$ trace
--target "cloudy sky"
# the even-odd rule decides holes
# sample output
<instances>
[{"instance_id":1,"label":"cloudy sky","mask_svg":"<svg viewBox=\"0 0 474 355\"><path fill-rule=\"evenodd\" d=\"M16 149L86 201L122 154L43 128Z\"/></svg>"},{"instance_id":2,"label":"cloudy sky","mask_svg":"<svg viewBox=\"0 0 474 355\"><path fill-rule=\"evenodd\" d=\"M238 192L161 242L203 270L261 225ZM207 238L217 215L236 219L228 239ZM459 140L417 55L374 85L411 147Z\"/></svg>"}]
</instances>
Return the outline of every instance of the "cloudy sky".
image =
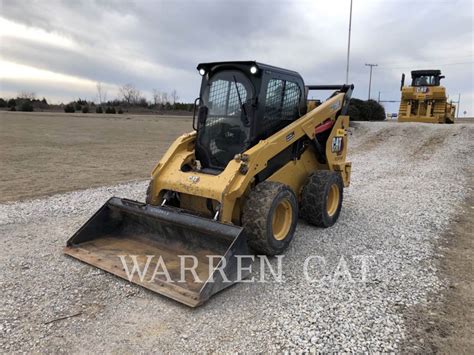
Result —
<instances>
[{"instance_id":1,"label":"cloudy sky","mask_svg":"<svg viewBox=\"0 0 474 355\"><path fill-rule=\"evenodd\" d=\"M79 97L91 100L96 99L96 82L102 82L110 100L118 96L118 86L131 82L150 99L153 87L164 92L176 89L182 101L192 101L198 94L200 78L195 68L199 62L230 60L254 60L298 71L308 84L342 83L345 79L349 0L164 0L160 1L56 0L0 0L0 95L15 96L22 91L31 91L54 102L66 102ZM400 73L416 69L441 69L446 78L443 83L454 101L461 92L461 112L466 110L471 117L474 113L474 49L472 0L354 0L350 70L350 81L356 85L354 96L366 99L368 92L368 68L364 63L378 63L373 74L372 97L377 98L379 92L383 100L399 100ZM387 109L395 112L398 104L388 104Z\"/></svg>"}]
</instances>

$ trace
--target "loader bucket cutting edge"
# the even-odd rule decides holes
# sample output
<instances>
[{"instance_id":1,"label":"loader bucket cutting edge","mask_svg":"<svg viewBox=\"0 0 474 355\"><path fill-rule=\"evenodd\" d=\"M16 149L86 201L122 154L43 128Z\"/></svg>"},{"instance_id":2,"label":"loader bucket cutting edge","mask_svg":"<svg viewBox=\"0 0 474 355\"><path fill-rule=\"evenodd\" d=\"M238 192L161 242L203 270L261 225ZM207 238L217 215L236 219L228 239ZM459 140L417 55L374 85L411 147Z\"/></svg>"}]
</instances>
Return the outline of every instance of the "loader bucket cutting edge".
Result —
<instances>
[{"instance_id":1,"label":"loader bucket cutting edge","mask_svg":"<svg viewBox=\"0 0 474 355\"><path fill-rule=\"evenodd\" d=\"M186 213L176 208L153 206L134 201L112 197L69 239L64 250L66 254L189 306L195 307L203 303L214 294L246 277L250 274L249 267L252 261L249 255L246 239L243 228L222 223ZM143 272L140 276L136 271L130 279L129 274L135 266ZM188 269L195 265L194 270L198 278ZM126 268L121 260L126 260Z\"/></svg>"}]
</instances>

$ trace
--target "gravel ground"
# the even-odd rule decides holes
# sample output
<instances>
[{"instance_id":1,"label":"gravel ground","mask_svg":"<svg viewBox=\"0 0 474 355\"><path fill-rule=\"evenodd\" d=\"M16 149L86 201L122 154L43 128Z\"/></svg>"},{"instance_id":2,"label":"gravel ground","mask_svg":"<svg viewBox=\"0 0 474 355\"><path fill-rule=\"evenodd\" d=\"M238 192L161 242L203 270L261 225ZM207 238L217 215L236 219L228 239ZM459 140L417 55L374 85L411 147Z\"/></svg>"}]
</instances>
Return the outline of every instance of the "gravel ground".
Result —
<instances>
[{"instance_id":1,"label":"gravel ground","mask_svg":"<svg viewBox=\"0 0 474 355\"><path fill-rule=\"evenodd\" d=\"M3 293L1 303L0 347L3 351L46 352L225 351L398 351L410 331L403 319L403 309L427 302L429 294L441 292L446 285L436 275L437 242L452 221L470 190L469 180L473 165L473 125L439 125L376 123L358 123L352 130L350 153L353 164L352 185L345 192L343 209L338 223L330 229L318 229L300 222L291 246L283 259L283 282L251 283L239 284L219 294L199 309L191 309L63 255L61 251L67 239L100 206L112 195L143 200L146 181L56 195L46 198L0 205L1 273L0 280ZM310 256L320 256L309 263L308 274L315 282L309 282L304 275L304 259ZM367 267L363 274L363 259Z\"/></svg>"}]
</instances>

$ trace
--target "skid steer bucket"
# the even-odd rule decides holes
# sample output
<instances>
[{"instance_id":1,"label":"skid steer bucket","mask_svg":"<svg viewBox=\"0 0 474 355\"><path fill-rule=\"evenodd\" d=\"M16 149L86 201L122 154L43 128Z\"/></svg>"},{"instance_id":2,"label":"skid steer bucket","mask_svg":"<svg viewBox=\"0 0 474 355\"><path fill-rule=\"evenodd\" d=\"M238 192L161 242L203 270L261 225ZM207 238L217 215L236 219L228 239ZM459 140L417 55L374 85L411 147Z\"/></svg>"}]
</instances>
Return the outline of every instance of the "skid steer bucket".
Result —
<instances>
[{"instance_id":1,"label":"skid steer bucket","mask_svg":"<svg viewBox=\"0 0 474 355\"><path fill-rule=\"evenodd\" d=\"M103 206L68 241L64 252L73 257L192 307L200 305L216 293L249 275L251 263L243 228L218 222L186 213L176 208L152 206L129 200L113 197Z\"/></svg>"}]
</instances>

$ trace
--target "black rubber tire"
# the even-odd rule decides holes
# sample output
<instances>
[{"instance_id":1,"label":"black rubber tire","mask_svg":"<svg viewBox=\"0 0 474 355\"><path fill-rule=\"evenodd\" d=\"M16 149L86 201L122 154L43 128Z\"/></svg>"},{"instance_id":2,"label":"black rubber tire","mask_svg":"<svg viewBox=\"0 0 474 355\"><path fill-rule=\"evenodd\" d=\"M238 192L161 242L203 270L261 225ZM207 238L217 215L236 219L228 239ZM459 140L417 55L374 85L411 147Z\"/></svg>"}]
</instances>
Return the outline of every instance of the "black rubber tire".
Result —
<instances>
[{"instance_id":1,"label":"black rubber tire","mask_svg":"<svg viewBox=\"0 0 474 355\"><path fill-rule=\"evenodd\" d=\"M302 196L300 213L300 217L304 219L308 223L320 227L326 228L334 225L338 218L342 207L343 195L343 182L340 173L325 170L315 172L310 175L302 191ZM327 207L327 202L331 186L335 184L339 190L339 202L336 211L331 215L328 214Z\"/></svg>"},{"instance_id":2,"label":"black rubber tire","mask_svg":"<svg viewBox=\"0 0 474 355\"><path fill-rule=\"evenodd\" d=\"M271 256L281 254L288 246L293 238L298 218L298 205L296 197L293 191L287 186L283 184L275 182L264 181L252 189L244 205L242 216L242 225L247 235L248 241L248 245L257 253ZM291 223L288 231L285 237L280 240L276 239L273 233L272 226L272 219L276 208L283 200L287 200L291 207Z\"/></svg>"}]
</instances>

